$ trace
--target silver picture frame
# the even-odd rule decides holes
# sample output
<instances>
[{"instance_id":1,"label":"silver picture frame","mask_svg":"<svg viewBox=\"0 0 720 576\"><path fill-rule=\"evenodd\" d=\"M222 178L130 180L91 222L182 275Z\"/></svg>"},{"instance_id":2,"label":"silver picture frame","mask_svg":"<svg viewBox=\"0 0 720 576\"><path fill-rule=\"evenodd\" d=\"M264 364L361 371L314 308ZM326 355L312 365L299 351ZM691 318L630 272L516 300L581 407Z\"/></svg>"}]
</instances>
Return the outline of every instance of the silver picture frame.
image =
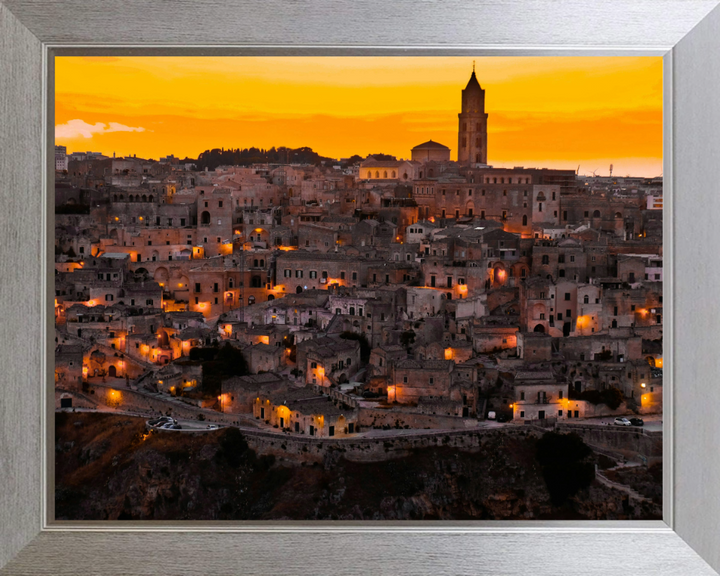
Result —
<instances>
[{"instance_id":1,"label":"silver picture frame","mask_svg":"<svg viewBox=\"0 0 720 576\"><path fill-rule=\"evenodd\" d=\"M720 569L720 435L716 414L720 405L719 307L713 301L720 277L716 246L720 246L720 202L716 173L720 158L720 13L717 0L575 0L378 1L184 0L62 0L0 0L0 180L2 257L0 261L0 289L3 314L0 323L0 575L301 574L344 574L605 575L615 570L640 576L713 575ZM59 54L106 54L449 55L652 55L664 57L664 300L670 304L665 315L664 518L655 522L498 522L314 523L309 522L215 523L55 522L51 495L53 471L52 312L53 184L53 58Z\"/></svg>"}]
</instances>

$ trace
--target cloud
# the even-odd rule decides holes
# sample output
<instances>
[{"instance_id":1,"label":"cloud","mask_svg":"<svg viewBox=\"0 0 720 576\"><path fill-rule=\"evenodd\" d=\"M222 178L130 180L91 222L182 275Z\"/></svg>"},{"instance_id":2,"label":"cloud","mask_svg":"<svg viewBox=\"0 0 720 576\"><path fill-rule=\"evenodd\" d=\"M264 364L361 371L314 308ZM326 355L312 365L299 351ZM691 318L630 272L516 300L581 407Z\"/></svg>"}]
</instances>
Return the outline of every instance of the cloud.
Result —
<instances>
[{"instance_id":1,"label":"cloud","mask_svg":"<svg viewBox=\"0 0 720 576\"><path fill-rule=\"evenodd\" d=\"M79 119L74 119L62 124L55 126L55 138L91 138L96 134L102 134L114 132L144 132L146 128L140 127L131 127L115 122L111 122L107 124L99 122L91 124Z\"/></svg>"}]
</instances>

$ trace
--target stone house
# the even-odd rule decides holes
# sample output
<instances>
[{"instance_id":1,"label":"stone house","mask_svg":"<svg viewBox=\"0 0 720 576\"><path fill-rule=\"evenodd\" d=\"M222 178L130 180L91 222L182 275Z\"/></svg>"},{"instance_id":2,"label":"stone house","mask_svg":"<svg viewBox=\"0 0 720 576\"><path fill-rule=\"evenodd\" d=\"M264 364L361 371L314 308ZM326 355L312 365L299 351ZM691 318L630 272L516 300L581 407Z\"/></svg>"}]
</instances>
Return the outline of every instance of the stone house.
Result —
<instances>
[{"instance_id":1,"label":"stone house","mask_svg":"<svg viewBox=\"0 0 720 576\"><path fill-rule=\"evenodd\" d=\"M328 396L316 393L311 385L303 388L286 390L265 394L260 394L253 405L253 416L273 426L291 433L317 437L340 437L352 435L358 432L358 416L357 409L345 406L338 401L334 401Z\"/></svg>"}]
</instances>

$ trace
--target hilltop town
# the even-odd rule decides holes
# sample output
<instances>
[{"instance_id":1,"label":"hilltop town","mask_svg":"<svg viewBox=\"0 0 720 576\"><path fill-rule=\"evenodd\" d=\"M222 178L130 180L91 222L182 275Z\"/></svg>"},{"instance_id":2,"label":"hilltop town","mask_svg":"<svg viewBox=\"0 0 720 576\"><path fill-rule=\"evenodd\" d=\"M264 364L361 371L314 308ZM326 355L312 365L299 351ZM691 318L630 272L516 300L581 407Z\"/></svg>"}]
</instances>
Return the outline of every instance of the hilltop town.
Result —
<instances>
[{"instance_id":1,"label":"hilltop town","mask_svg":"<svg viewBox=\"0 0 720 576\"><path fill-rule=\"evenodd\" d=\"M505 426L580 423L598 417L660 414L663 408L662 178L582 176L575 171L533 167L497 168L488 163L488 115L484 95L474 71L461 96L456 161L448 146L429 140L409 150L409 160L375 156L302 163L286 148L276 161L199 167L200 162L169 156L155 160L55 149L55 380L57 409L78 408L158 415L247 427L290 438L364 437L381 431L388 436L420 431L475 430L489 423Z\"/></svg>"}]
</instances>

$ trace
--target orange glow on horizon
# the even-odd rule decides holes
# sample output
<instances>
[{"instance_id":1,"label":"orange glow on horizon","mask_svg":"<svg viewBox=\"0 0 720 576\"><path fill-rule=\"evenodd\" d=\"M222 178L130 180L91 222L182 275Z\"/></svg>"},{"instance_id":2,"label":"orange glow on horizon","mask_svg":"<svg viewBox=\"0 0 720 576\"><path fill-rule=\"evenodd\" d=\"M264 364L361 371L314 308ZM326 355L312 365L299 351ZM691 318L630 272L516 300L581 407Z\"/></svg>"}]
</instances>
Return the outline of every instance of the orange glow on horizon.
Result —
<instances>
[{"instance_id":1,"label":"orange glow on horizon","mask_svg":"<svg viewBox=\"0 0 720 576\"><path fill-rule=\"evenodd\" d=\"M408 159L411 147L430 139L450 147L452 160L457 158L457 134L461 92L469 79L473 59L466 57L59 57L55 59L55 99L56 143L67 146L69 152L88 150L157 159L168 154L193 157L211 148L309 146L319 154L336 158L382 152ZM489 162L497 167L530 166L571 169L581 166L580 174L606 174L611 162L616 174L655 176L662 171L662 59L658 57L477 57L476 75L487 96ZM352 134L353 138L339 138L338 134Z\"/></svg>"}]
</instances>

